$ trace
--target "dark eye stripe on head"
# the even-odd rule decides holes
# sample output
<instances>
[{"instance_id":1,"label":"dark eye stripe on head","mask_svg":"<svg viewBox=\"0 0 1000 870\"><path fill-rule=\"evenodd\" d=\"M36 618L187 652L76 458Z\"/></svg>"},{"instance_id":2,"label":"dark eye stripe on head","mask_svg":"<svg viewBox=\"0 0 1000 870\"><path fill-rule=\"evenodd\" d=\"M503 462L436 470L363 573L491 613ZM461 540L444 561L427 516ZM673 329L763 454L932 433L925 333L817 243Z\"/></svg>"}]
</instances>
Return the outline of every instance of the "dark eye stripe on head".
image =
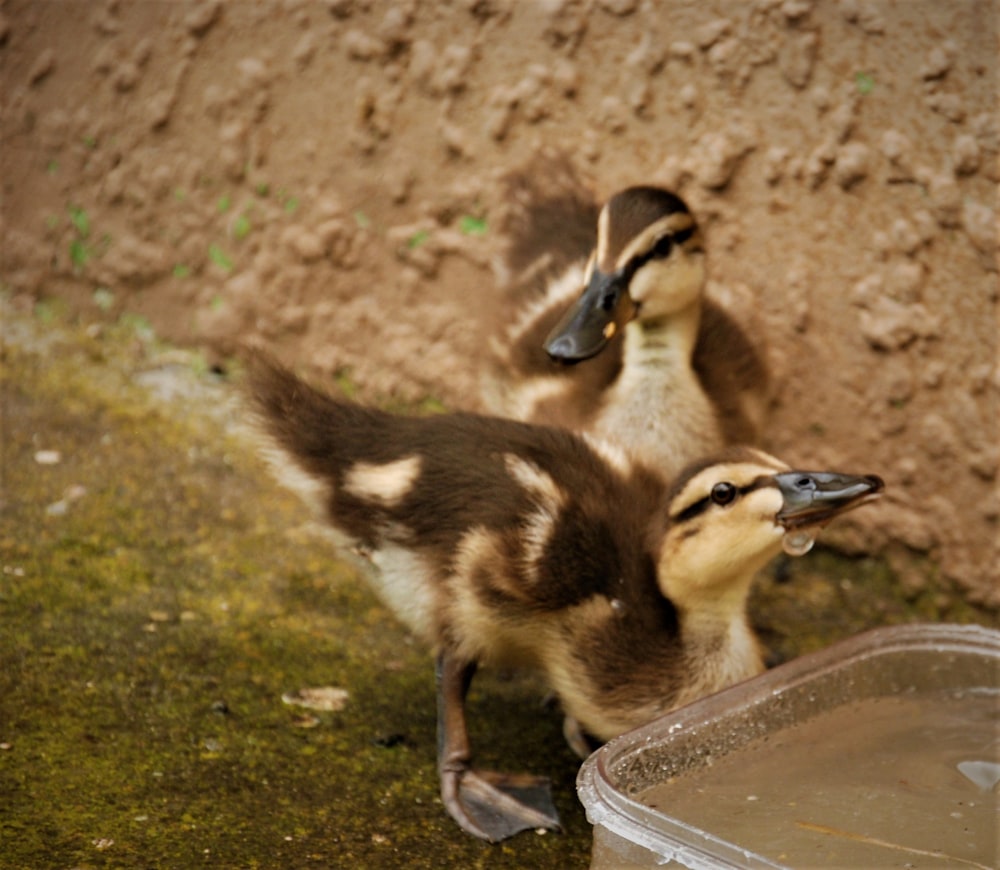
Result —
<instances>
[{"instance_id":1,"label":"dark eye stripe on head","mask_svg":"<svg viewBox=\"0 0 1000 870\"><path fill-rule=\"evenodd\" d=\"M666 233L658 237L650 248L644 252L633 257L622 267L621 272L629 281L636 271L652 259L669 254L674 246L681 245L693 235L695 228L693 225L683 229ZM669 241L666 252L662 252L662 244Z\"/></svg>"},{"instance_id":2,"label":"dark eye stripe on head","mask_svg":"<svg viewBox=\"0 0 1000 870\"><path fill-rule=\"evenodd\" d=\"M679 245L682 244L692 236L696 228L693 223L691 226L675 231L672 235L674 243Z\"/></svg>"},{"instance_id":3,"label":"dark eye stripe on head","mask_svg":"<svg viewBox=\"0 0 1000 870\"><path fill-rule=\"evenodd\" d=\"M686 523L703 513L717 503L710 494L698 500L671 517L671 522L677 524ZM735 496L724 505L719 506L726 507L733 504L749 492L768 486L773 485L773 479L770 475L759 477L744 486L735 488Z\"/></svg>"}]
</instances>

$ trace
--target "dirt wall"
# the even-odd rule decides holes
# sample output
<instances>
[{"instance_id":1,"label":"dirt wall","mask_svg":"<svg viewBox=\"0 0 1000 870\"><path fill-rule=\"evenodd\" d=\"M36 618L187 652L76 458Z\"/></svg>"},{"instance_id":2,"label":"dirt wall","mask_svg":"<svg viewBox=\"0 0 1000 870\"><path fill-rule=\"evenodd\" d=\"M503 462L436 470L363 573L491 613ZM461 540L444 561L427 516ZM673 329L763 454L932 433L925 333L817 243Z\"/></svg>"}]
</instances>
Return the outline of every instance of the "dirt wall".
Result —
<instances>
[{"instance_id":1,"label":"dirt wall","mask_svg":"<svg viewBox=\"0 0 1000 870\"><path fill-rule=\"evenodd\" d=\"M600 199L629 183L661 183L682 193L706 229L712 294L728 304L767 353L776 387L766 446L791 462L881 473L890 494L831 536L844 550L882 552L915 595L941 577L971 599L997 606L998 430L996 211L1000 125L997 114L997 3L966 0L706 0L538 0L199 2L8 0L0 4L2 214L0 275L13 305L64 304L93 324L140 316L171 341L204 346L215 361L250 336L266 340L287 358L329 373L367 399L434 397L452 406L477 406L477 374L486 340L516 315L491 266L501 246L502 176L547 148L562 154Z\"/></svg>"}]
</instances>

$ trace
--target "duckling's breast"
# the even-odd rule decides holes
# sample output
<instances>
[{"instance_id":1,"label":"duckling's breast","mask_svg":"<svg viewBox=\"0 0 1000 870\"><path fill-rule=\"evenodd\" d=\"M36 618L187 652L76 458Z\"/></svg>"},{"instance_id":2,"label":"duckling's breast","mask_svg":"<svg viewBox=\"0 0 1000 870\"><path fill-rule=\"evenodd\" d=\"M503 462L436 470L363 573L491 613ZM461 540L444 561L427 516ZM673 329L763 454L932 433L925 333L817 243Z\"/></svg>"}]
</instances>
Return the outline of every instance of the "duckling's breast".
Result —
<instances>
[{"instance_id":1,"label":"duckling's breast","mask_svg":"<svg viewBox=\"0 0 1000 870\"><path fill-rule=\"evenodd\" d=\"M631 454L670 478L690 462L721 449L724 443L720 422L715 409L701 388L689 367L665 365L650 371L650 365L643 371L625 370L595 418L591 428L596 435L626 448Z\"/></svg>"}]
</instances>

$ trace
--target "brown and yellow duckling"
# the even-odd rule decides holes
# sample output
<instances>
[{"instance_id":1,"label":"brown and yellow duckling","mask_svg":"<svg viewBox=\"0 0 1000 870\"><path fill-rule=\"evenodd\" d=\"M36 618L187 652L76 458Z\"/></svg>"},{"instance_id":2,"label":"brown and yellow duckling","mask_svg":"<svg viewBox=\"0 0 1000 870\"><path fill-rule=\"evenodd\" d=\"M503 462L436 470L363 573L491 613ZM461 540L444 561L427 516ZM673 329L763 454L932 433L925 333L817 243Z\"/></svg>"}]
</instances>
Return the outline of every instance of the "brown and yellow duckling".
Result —
<instances>
[{"instance_id":1,"label":"brown and yellow duckling","mask_svg":"<svg viewBox=\"0 0 1000 870\"><path fill-rule=\"evenodd\" d=\"M768 376L761 354L724 310L704 298L705 252L702 234L684 200L667 190L643 185L616 193L598 213L596 245L586 260L570 266L530 305L503 342L498 342L484 388L489 409L527 421L566 426L610 439L670 476L688 462L730 444L756 442L767 402ZM535 255L542 259L542 243L559 244L559 234L550 232L547 240L530 238L533 228L553 225L543 200L523 223L508 258L521 264ZM560 199L562 223L567 220L565 205ZM566 232L566 239L579 239L579 232ZM561 252L554 262L564 262L571 258Z\"/></svg>"},{"instance_id":2,"label":"brown and yellow duckling","mask_svg":"<svg viewBox=\"0 0 1000 870\"><path fill-rule=\"evenodd\" d=\"M524 666L539 671L582 730L604 741L686 702L763 671L761 656L744 610L753 574L781 549L784 537L795 534L798 550L831 518L878 495L883 483L876 477L794 471L766 453L743 447L688 467L671 485L641 464L565 430L470 414L406 418L333 398L315 389L260 354L249 359L248 395L276 475L310 501L348 544L371 560L374 587L402 621L436 651L438 687L438 763L443 804L464 830L493 842L527 829L559 826L546 781L474 769L463 706L470 683L479 664Z\"/></svg>"}]
</instances>

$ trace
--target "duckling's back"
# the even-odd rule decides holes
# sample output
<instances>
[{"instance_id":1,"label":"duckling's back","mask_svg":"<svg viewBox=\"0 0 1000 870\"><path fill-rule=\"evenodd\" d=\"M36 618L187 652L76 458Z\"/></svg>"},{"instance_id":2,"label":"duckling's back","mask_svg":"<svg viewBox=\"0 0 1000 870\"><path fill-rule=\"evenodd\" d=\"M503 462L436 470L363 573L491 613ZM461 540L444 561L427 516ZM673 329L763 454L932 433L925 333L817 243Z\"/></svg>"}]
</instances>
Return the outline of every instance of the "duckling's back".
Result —
<instances>
[{"instance_id":1,"label":"duckling's back","mask_svg":"<svg viewBox=\"0 0 1000 870\"><path fill-rule=\"evenodd\" d=\"M513 659L537 642L537 615L564 611L595 595L615 597L624 581L655 594L655 580L650 574L650 522L660 508L665 488L659 477L638 466L615 464L578 436L562 430L470 414L435 415L421 418L394 415L331 397L311 387L273 361L258 355L249 362L248 391L278 476L302 494L378 569L375 583L380 593L403 620L434 646L448 632L462 636L471 659Z\"/></svg>"}]
</instances>

